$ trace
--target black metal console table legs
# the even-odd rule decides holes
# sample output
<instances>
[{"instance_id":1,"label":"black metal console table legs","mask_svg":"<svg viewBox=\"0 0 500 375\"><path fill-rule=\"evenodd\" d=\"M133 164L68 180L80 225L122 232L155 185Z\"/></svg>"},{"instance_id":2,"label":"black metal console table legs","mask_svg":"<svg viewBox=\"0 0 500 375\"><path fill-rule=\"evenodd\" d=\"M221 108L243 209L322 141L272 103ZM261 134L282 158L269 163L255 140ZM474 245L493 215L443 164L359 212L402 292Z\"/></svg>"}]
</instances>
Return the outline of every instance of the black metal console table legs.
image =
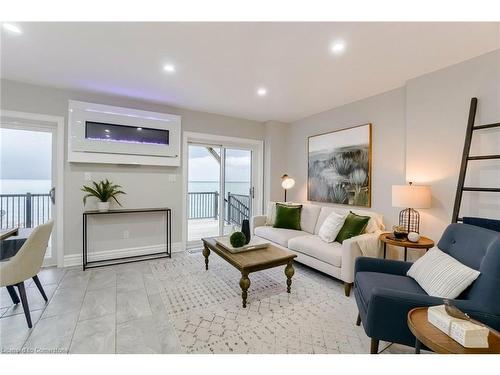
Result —
<instances>
[{"instance_id":1,"label":"black metal console table legs","mask_svg":"<svg viewBox=\"0 0 500 375\"><path fill-rule=\"evenodd\" d=\"M122 209L103 211L87 211L83 213L83 245L82 249L83 263L83 270L90 268L121 264L154 259L167 258L171 257L172 244L171 227L171 209L167 208L146 208L142 209ZM164 212L166 217L165 240L165 251L155 253L140 255L106 259L107 260L92 261L88 261L88 245L87 226L88 216L116 214L139 213L157 213L160 212Z\"/></svg>"}]
</instances>

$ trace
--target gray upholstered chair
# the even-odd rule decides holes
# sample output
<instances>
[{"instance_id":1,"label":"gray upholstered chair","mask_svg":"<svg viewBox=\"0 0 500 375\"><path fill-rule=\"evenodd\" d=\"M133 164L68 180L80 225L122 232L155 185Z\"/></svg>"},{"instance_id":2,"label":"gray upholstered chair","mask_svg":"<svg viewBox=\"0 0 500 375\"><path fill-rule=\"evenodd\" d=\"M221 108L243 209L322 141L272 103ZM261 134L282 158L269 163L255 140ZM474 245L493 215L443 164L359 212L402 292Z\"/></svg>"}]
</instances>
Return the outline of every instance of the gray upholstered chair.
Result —
<instances>
[{"instance_id":1,"label":"gray upholstered chair","mask_svg":"<svg viewBox=\"0 0 500 375\"><path fill-rule=\"evenodd\" d=\"M45 301L48 300L37 275L42 265L54 223L50 221L35 228L16 255L6 261L0 263L0 287L6 286L14 304L18 304L20 301L15 291L14 286L18 288L23 308L28 325L31 329L32 323L25 288L24 281L32 278Z\"/></svg>"}]
</instances>

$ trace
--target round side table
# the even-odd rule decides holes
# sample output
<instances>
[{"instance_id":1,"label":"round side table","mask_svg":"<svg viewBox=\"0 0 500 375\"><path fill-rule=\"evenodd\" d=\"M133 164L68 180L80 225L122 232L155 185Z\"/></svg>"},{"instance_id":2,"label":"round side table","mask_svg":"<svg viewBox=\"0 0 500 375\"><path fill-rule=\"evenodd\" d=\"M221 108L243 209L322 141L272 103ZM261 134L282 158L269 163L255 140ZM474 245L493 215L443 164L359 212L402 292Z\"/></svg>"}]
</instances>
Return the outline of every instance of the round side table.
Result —
<instances>
[{"instance_id":1,"label":"round side table","mask_svg":"<svg viewBox=\"0 0 500 375\"><path fill-rule=\"evenodd\" d=\"M421 307L410 310L407 317L408 326L410 330L416 338L415 347L415 353L419 355L422 344L436 353L445 354L500 354L500 338L490 331L488 338L489 348L468 348L464 347L433 325L427 321L427 307Z\"/></svg>"},{"instance_id":2,"label":"round side table","mask_svg":"<svg viewBox=\"0 0 500 375\"><path fill-rule=\"evenodd\" d=\"M395 246L404 247L404 261L407 261L407 248L416 249L426 249L426 251L434 246L434 241L424 236L421 236L418 242L411 242L406 239L400 240L393 238L392 239L393 233L391 232L387 233L381 233L378 239L384 243L384 260L386 257L386 252L387 244Z\"/></svg>"}]
</instances>

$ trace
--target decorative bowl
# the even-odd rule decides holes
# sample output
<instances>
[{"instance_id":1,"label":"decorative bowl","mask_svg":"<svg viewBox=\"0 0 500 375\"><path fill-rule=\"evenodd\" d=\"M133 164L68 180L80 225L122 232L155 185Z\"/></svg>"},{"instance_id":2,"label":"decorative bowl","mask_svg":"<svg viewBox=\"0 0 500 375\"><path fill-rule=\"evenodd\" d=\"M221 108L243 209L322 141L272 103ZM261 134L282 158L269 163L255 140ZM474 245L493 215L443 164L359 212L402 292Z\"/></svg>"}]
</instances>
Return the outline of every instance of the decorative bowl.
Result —
<instances>
[{"instance_id":1,"label":"decorative bowl","mask_svg":"<svg viewBox=\"0 0 500 375\"><path fill-rule=\"evenodd\" d=\"M407 238L408 233L404 227L402 226L397 225L393 227L393 233L395 238L399 240L402 240Z\"/></svg>"}]
</instances>

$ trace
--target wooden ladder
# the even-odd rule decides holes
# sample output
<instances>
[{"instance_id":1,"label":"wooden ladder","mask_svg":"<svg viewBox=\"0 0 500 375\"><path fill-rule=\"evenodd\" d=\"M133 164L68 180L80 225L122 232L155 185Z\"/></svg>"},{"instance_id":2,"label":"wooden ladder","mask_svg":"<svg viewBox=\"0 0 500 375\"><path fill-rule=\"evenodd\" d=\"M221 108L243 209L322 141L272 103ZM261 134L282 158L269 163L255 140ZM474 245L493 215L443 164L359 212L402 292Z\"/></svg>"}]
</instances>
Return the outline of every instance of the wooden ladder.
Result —
<instances>
[{"instance_id":1,"label":"wooden ladder","mask_svg":"<svg viewBox=\"0 0 500 375\"><path fill-rule=\"evenodd\" d=\"M460 169L452 218L452 222L454 223L462 221L459 215L463 191L490 192L500 192L500 188L468 187L464 187L464 186L468 163L471 160L485 160L500 159L500 154L492 155L470 156L470 150L473 133L475 131L493 128L500 127L500 123L496 123L481 125L474 125L478 99L474 97L471 100L467 128Z\"/></svg>"}]
</instances>

